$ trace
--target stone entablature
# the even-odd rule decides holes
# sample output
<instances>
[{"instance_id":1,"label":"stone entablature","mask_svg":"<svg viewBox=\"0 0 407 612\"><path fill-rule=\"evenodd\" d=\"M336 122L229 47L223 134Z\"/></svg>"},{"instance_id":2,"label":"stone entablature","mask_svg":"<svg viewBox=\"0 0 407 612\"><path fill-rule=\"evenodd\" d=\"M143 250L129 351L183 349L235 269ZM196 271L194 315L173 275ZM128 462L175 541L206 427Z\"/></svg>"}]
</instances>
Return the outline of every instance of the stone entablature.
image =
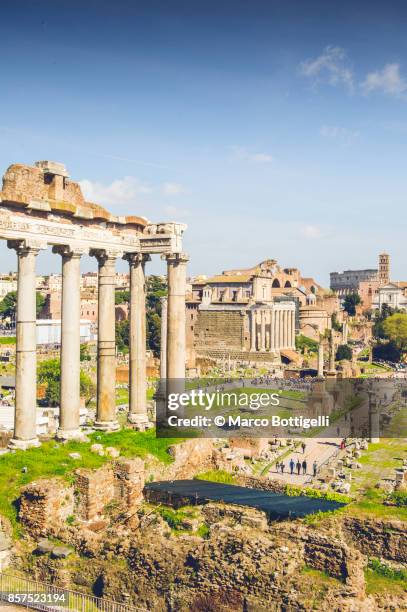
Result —
<instances>
[{"instance_id":1,"label":"stone entablature","mask_svg":"<svg viewBox=\"0 0 407 612\"><path fill-rule=\"evenodd\" d=\"M114 216L100 206L84 200L79 184L68 180L66 170L62 165L51 162L39 162L33 167L17 164L10 166L3 177L3 188L0 194L0 237L9 240L20 239L23 233L25 240L30 240L42 245L59 245L69 243L71 247L83 247L85 244L87 249L112 248L128 252L161 253L182 251L181 238L186 226L178 223L165 223L151 224L146 218L134 216ZM60 174L52 174L53 169Z\"/></svg>"}]
</instances>

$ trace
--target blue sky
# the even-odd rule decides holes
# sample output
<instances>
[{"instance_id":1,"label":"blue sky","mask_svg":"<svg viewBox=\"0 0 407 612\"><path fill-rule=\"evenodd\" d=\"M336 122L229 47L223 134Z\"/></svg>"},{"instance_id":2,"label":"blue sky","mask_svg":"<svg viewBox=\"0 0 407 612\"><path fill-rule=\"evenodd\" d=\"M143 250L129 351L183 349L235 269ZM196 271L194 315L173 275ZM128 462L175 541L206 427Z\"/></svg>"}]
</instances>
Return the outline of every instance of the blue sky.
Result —
<instances>
[{"instance_id":1,"label":"blue sky","mask_svg":"<svg viewBox=\"0 0 407 612\"><path fill-rule=\"evenodd\" d=\"M297 267L327 285L330 271L375 266L378 252L386 250L392 255L392 275L395 280L407 278L405 261L407 98L407 7L404 1L374 2L233 1L179 2L32 1L14 2L3 0L0 23L1 108L0 121L0 172L13 162L31 163L42 158L65 162L73 179L81 181L86 195L118 214L142 214L153 220L179 220L188 224L184 247L191 255L190 274L211 273L233 267L248 267L265 258L276 258L284 267ZM60 260L46 252L39 257L39 271L59 271ZM1 244L2 270L15 269L15 255ZM165 269L159 259L148 266L151 272ZM95 260L84 261L84 269L95 269Z\"/></svg>"}]
</instances>

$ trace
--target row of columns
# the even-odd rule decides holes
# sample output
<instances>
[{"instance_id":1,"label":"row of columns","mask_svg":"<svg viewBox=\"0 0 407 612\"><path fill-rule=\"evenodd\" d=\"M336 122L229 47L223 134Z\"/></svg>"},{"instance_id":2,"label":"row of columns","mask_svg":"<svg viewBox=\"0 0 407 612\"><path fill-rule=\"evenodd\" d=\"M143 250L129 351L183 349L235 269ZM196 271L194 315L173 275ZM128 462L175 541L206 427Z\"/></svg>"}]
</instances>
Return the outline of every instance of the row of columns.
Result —
<instances>
[{"instance_id":1,"label":"row of columns","mask_svg":"<svg viewBox=\"0 0 407 612\"><path fill-rule=\"evenodd\" d=\"M282 348L290 348L295 349L295 310L291 309L258 308L251 311L251 328L250 332L251 344L251 351L256 351L278 350Z\"/></svg>"},{"instance_id":2,"label":"row of columns","mask_svg":"<svg viewBox=\"0 0 407 612\"><path fill-rule=\"evenodd\" d=\"M97 354L97 405L95 429L110 431L118 429L115 395L116 389L115 304L115 266L117 258L122 257L129 262L130 286L129 380L130 384L129 421L142 430L148 423L146 393L146 347L145 262L151 259L149 255L138 253L123 253L103 249L89 251L98 260L98 331ZM8 246L16 250L18 261L16 332L16 380L14 436L10 443L10 447L24 449L39 444L36 431L37 410L36 403L37 394L36 389L37 366L36 351L36 256L43 247L23 241L8 241ZM73 439L80 436L80 258L88 250L59 246L53 248L53 252L62 255L61 374L60 418L57 436L63 439ZM169 376L185 378L185 294L187 257L182 254L166 254L168 278L167 336L165 343L167 350L166 366Z\"/></svg>"}]
</instances>

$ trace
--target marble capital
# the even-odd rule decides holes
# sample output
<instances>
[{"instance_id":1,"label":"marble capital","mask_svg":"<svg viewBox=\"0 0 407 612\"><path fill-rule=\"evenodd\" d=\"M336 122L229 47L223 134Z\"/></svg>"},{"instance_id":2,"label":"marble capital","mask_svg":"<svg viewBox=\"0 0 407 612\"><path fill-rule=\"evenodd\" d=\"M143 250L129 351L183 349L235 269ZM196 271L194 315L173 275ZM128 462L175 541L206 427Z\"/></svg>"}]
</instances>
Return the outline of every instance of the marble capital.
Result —
<instances>
[{"instance_id":1,"label":"marble capital","mask_svg":"<svg viewBox=\"0 0 407 612\"><path fill-rule=\"evenodd\" d=\"M129 265L132 266L136 266L140 264L144 264L149 261L151 261L151 256L148 254L138 252L140 253L124 253L122 257L124 260L128 261Z\"/></svg>"},{"instance_id":2,"label":"marble capital","mask_svg":"<svg viewBox=\"0 0 407 612\"><path fill-rule=\"evenodd\" d=\"M179 264L185 264L189 261L189 257L187 253L167 253L162 255L162 259L165 259L169 265L170 264L176 265Z\"/></svg>"},{"instance_id":3,"label":"marble capital","mask_svg":"<svg viewBox=\"0 0 407 612\"><path fill-rule=\"evenodd\" d=\"M40 250L43 250L47 248L47 243L39 240L23 239L19 240L7 240L7 247L16 251L18 255L22 255L30 253L38 254Z\"/></svg>"},{"instance_id":4,"label":"marble capital","mask_svg":"<svg viewBox=\"0 0 407 612\"><path fill-rule=\"evenodd\" d=\"M114 262L123 256L123 251L118 250L114 249L92 249L88 252L90 256L95 257L100 265L104 265L107 262Z\"/></svg>"},{"instance_id":5,"label":"marble capital","mask_svg":"<svg viewBox=\"0 0 407 612\"><path fill-rule=\"evenodd\" d=\"M89 253L89 249L85 247L81 248L79 247L73 246L66 244L68 245L57 245L53 246L52 251L54 254L58 254L64 257L69 258L78 258Z\"/></svg>"}]
</instances>

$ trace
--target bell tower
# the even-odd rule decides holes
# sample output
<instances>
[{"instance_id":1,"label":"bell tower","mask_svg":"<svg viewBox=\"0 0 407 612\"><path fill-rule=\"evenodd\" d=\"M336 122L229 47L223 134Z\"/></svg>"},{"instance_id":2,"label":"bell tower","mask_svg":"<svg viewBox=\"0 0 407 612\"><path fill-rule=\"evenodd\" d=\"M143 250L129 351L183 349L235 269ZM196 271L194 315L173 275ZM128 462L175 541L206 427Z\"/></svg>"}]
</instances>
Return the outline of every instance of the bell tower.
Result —
<instances>
[{"instance_id":1,"label":"bell tower","mask_svg":"<svg viewBox=\"0 0 407 612\"><path fill-rule=\"evenodd\" d=\"M390 281L390 256L386 253L381 253L379 256L379 282L380 286L387 285Z\"/></svg>"}]
</instances>

